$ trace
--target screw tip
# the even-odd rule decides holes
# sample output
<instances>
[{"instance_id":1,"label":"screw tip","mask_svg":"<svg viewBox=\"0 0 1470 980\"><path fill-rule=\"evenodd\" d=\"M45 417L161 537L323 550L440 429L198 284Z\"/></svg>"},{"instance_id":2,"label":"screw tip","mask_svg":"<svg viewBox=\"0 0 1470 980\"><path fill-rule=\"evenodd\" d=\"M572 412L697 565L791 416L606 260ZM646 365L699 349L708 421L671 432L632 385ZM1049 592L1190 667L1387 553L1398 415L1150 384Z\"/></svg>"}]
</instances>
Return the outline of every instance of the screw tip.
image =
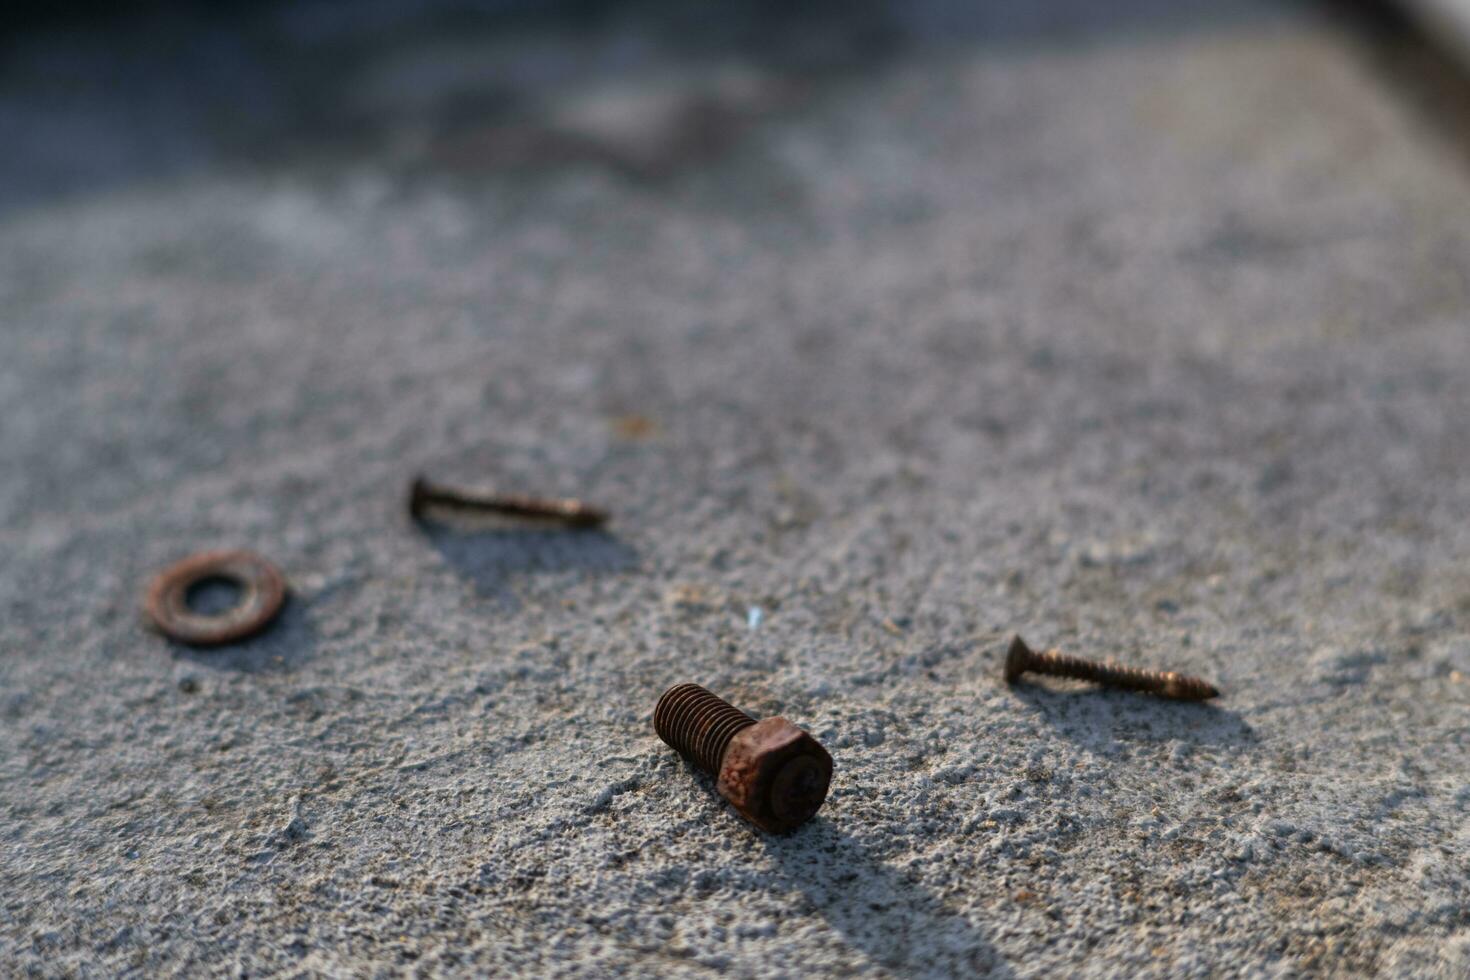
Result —
<instances>
[{"instance_id":1,"label":"screw tip","mask_svg":"<svg viewBox=\"0 0 1470 980\"><path fill-rule=\"evenodd\" d=\"M1019 634L1014 637L1007 654L1004 667L1005 680L1009 683L1016 681L1029 667L1033 655L1032 651Z\"/></svg>"},{"instance_id":2,"label":"screw tip","mask_svg":"<svg viewBox=\"0 0 1470 980\"><path fill-rule=\"evenodd\" d=\"M607 512L577 501L565 518L567 524L572 527L580 529L591 529L600 527L608 521L609 517Z\"/></svg>"},{"instance_id":3,"label":"screw tip","mask_svg":"<svg viewBox=\"0 0 1470 980\"><path fill-rule=\"evenodd\" d=\"M1164 676L1164 682L1158 693L1168 698L1190 701L1203 701L1218 697L1220 692L1215 686L1201 679L1168 671Z\"/></svg>"}]
</instances>

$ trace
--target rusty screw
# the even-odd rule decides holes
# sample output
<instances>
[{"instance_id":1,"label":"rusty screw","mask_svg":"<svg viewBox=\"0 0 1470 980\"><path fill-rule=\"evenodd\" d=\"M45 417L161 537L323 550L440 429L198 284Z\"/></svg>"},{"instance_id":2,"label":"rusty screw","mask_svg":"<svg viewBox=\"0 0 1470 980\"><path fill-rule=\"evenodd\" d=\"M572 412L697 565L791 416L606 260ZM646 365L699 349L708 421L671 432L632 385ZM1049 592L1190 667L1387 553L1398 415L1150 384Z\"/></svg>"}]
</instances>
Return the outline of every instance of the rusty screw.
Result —
<instances>
[{"instance_id":1,"label":"rusty screw","mask_svg":"<svg viewBox=\"0 0 1470 980\"><path fill-rule=\"evenodd\" d=\"M418 475L411 484L409 510L414 520L422 520L431 507L455 511L554 521L576 528L600 527L608 518L605 512L576 499L542 498L521 495L495 494L461 489L435 484Z\"/></svg>"},{"instance_id":2,"label":"rusty screw","mask_svg":"<svg viewBox=\"0 0 1470 980\"><path fill-rule=\"evenodd\" d=\"M1218 689L1204 680L1170 671L1152 671L1085 659L1050 650L1039 653L1031 650L1018 634L1011 644L1005 662L1005 680L1012 684L1025 672L1093 681L1107 686L1151 693L1167 698L1190 701L1208 700L1219 695Z\"/></svg>"},{"instance_id":3,"label":"rusty screw","mask_svg":"<svg viewBox=\"0 0 1470 980\"><path fill-rule=\"evenodd\" d=\"M654 726L659 737L697 767L716 779L716 789L743 816L765 831L778 834L791 831L813 816L826 798L833 770L831 755L809 734L782 717L772 717L757 721L697 684L687 683L672 687L662 695L654 711Z\"/></svg>"}]
</instances>

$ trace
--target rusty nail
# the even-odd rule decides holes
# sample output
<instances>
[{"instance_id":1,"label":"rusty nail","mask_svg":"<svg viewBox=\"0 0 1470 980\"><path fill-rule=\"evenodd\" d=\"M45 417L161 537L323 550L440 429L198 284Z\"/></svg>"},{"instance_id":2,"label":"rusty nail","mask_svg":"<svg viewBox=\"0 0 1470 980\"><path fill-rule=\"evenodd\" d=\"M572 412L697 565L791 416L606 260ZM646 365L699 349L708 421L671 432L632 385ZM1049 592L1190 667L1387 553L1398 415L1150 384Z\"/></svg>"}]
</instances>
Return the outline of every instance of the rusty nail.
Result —
<instances>
[{"instance_id":1,"label":"rusty nail","mask_svg":"<svg viewBox=\"0 0 1470 980\"><path fill-rule=\"evenodd\" d=\"M599 526L607 520L607 513L575 499L543 498L519 495L488 493L445 486L432 483L422 476L416 476L411 485L409 511L414 520L422 520L430 508L499 515L520 518L556 521L576 528L589 528Z\"/></svg>"},{"instance_id":2,"label":"rusty nail","mask_svg":"<svg viewBox=\"0 0 1470 980\"><path fill-rule=\"evenodd\" d=\"M1017 635L1011 644L1005 662L1005 680L1012 684L1025 672L1093 681L1107 686L1151 693L1167 698L1190 701L1206 700L1218 696L1218 689L1202 679L1169 671L1153 671L1066 655L1054 650L1035 652Z\"/></svg>"},{"instance_id":3,"label":"rusty nail","mask_svg":"<svg viewBox=\"0 0 1470 980\"><path fill-rule=\"evenodd\" d=\"M659 737L701 770L715 778L717 791L745 818L770 833L790 832L814 815L825 799L834 769L830 754L809 734L781 716L757 721L697 684L684 683L665 691L654 710L654 726Z\"/></svg>"}]
</instances>

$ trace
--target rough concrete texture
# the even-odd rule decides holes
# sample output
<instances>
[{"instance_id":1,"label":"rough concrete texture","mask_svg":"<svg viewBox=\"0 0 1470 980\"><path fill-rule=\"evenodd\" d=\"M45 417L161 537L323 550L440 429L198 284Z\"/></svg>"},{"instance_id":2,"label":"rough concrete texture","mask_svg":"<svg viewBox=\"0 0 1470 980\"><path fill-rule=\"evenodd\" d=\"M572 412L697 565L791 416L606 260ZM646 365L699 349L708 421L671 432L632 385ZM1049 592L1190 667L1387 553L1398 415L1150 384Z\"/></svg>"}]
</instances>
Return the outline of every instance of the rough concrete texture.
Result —
<instances>
[{"instance_id":1,"label":"rough concrete texture","mask_svg":"<svg viewBox=\"0 0 1470 980\"><path fill-rule=\"evenodd\" d=\"M292 5L214 15L146 9L112 23L48 23L8 40L0 80L0 448L0 971L14 975L642 975L1091 976L1466 975L1470 970L1470 433L1470 168L1411 57L1328 8L1242 3L1075 3L817 8L584 5L554 17L516 6ZM784 840L755 833L651 732L659 693L683 679L810 728L837 760L832 794L818 819ZM283 566L294 596L267 636L214 653L175 648L140 624L139 599L151 573L193 550L254 547ZM607 534L499 527L420 530L402 512L416 470L518 490L579 495L616 511ZM1000 662L1013 632L1037 644L1201 674L1226 692L1214 706L1183 705L1047 681L1006 688Z\"/></svg>"}]
</instances>

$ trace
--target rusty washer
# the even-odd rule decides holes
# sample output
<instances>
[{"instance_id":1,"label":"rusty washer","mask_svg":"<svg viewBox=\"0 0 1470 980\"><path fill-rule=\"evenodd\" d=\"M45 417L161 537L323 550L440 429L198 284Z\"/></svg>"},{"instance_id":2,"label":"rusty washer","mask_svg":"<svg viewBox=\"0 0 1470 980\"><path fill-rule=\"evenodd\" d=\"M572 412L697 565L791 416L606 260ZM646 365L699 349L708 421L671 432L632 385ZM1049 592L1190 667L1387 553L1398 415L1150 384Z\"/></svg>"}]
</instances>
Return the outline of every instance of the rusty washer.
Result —
<instances>
[{"instance_id":1,"label":"rusty washer","mask_svg":"<svg viewBox=\"0 0 1470 980\"><path fill-rule=\"evenodd\" d=\"M188 645L205 646L224 644L244 639L259 632L277 616L284 602L286 588L283 576L273 564L253 552L242 550L217 550L198 553L171 565L152 579L145 598L144 611L153 626L169 638ZM212 579L219 579L236 584L241 590L240 602L218 614L205 614L193 611L188 604L189 594L197 585Z\"/></svg>"}]
</instances>

